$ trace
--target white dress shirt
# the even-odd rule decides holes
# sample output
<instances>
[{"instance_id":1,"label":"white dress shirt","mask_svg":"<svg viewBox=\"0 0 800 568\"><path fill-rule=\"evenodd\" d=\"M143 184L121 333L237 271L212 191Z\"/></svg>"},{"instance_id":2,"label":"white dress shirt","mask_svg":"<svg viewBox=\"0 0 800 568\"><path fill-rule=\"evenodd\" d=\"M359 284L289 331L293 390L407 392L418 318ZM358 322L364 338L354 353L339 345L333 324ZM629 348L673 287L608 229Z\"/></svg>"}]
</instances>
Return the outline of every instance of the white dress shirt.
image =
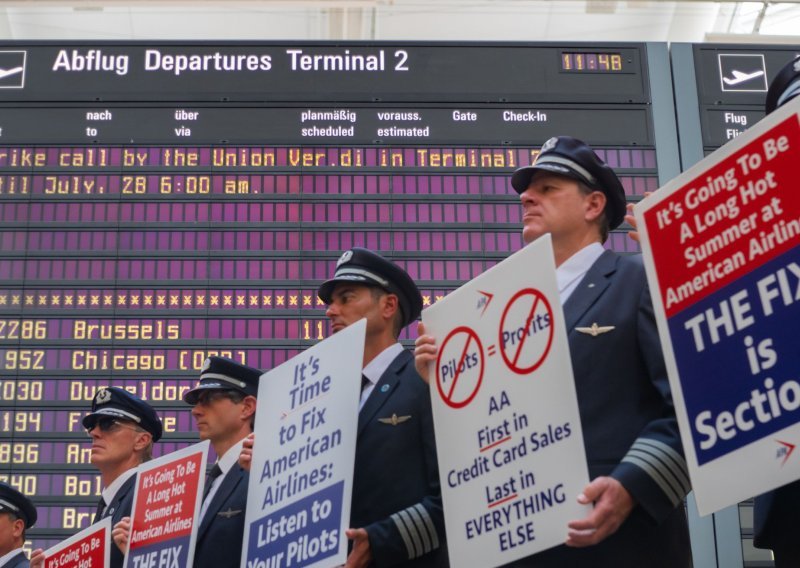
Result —
<instances>
[{"instance_id":1,"label":"white dress shirt","mask_svg":"<svg viewBox=\"0 0 800 568\"><path fill-rule=\"evenodd\" d=\"M224 455L217 459L217 463L222 473L211 483L211 488L208 492L202 504L200 515L201 521L204 517L209 505L222 483L226 475L237 462L243 446L244 438L227 450Z\"/></svg>"},{"instance_id":2,"label":"white dress shirt","mask_svg":"<svg viewBox=\"0 0 800 568\"><path fill-rule=\"evenodd\" d=\"M137 468L131 468L120 475L107 487L101 492L101 496L105 504L105 506L101 514L104 514L109 505L113 500L120 489L129 479L137 473Z\"/></svg>"},{"instance_id":3,"label":"white dress shirt","mask_svg":"<svg viewBox=\"0 0 800 568\"><path fill-rule=\"evenodd\" d=\"M13 558L23 551L22 547L13 550L0 558L0 568L4 566Z\"/></svg>"},{"instance_id":4,"label":"white dress shirt","mask_svg":"<svg viewBox=\"0 0 800 568\"><path fill-rule=\"evenodd\" d=\"M398 342L388 347L379 354L371 361L367 365L362 371L363 376L367 378L369 382L362 390L359 405L359 412L376 385L376 384L387 369L394 360L403 350L403 346Z\"/></svg>"},{"instance_id":5,"label":"white dress shirt","mask_svg":"<svg viewBox=\"0 0 800 568\"><path fill-rule=\"evenodd\" d=\"M603 253L606 249L598 241L585 247L574 254L563 263L556 270L556 275L558 290L559 288L560 301L563 306L567 300L581 282L583 278L591 267Z\"/></svg>"}]
</instances>

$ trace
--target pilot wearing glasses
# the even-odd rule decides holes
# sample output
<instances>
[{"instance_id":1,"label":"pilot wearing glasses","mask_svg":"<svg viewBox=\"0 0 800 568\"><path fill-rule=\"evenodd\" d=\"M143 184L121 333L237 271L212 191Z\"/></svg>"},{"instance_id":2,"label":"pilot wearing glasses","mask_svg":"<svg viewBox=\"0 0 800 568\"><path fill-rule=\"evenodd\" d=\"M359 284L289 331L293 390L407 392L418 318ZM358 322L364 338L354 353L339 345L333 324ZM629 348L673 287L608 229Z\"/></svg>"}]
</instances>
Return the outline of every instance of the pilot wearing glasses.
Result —
<instances>
[{"instance_id":1,"label":"pilot wearing glasses","mask_svg":"<svg viewBox=\"0 0 800 568\"><path fill-rule=\"evenodd\" d=\"M153 444L160 439L163 431L162 423L155 411L148 403L120 387L110 387L96 391L92 404L91 413L84 417L82 423L92 441L91 462L100 472L103 488L94 519L95 523L107 517L112 517L112 526L131 513L135 485L136 469L140 464L152 459ZM123 553L117 546L111 546L110 568L123 567Z\"/></svg>"},{"instance_id":2,"label":"pilot wearing glasses","mask_svg":"<svg viewBox=\"0 0 800 568\"><path fill-rule=\"evenodd\" d=\"M194 568L239 568L249 481L249 473L237 463L245 438L252 433L255 418L258 383L261 371L222 357L211 356L204 362L198 384L184 394L183 400L189 405L201 440L209 440L217 459L206 479L193 564ZM112 530L112 536L119 547L126 549L130 532L130 519L125 519Z\"/></svg>"},{"instance_id":3,"label":"pilot wearing glasses","mask_svg":"<svg viewBox=\"0 0 800 568\"><path fill-rule=\"evenodd\" d=\"M153 444L160 439L163 431L162 422L153 408L143 400L121 388L110 387L97 390L92 402L91 412L83 418L82 424L91 440L91 462L100 472L103 488L94 519L95 523L107 517L112 517L112 526L131 514L135 486L136 470L140 464L152 459ZM124 559L123 553L118 546L111 546L110 568L122 568ZM35 550L31 559L32 566L41 566L44 560L42 550Z\"/></svg>"},{"instance_id":4,"label":"pilot wearing glasses","mask_svg":"<svg viewBox=\"0 0 800 568\"><path fill-rule=\"evenodd\" d=\"M237 462L245 438L253 432L260 371L225 358L213 356L206 360L201 370L199 384L184 394L184 401L192 407L191 411L201 440L209 440L218 458L208 475L200 517L194 563L194 568L239 568L242 545L249 475Z\"/></svg>"}]
</instances>

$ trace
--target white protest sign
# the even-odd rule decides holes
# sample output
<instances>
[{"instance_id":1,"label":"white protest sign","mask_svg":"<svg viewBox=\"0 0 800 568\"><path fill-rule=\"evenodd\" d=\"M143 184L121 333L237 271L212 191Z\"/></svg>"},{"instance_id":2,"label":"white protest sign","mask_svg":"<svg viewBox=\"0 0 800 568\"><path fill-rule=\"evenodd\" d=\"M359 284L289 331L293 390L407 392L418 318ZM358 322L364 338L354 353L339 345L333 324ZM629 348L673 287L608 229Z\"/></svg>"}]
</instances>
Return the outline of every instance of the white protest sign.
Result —
<instances>
[{"instance_id":1,"label":"white protest sign","mask_svg":"<svg viewBox=\"0 0 800 568\"><path fill-rule=\"evenodd\" d=\"M256 436L251 467L241 566L248 568L301 568L309 566L321 568L343 565L346 560L348 543L344 532L349 525L360 389L366 327L366 320L362 319L260 377L255 430Z\"/></svg>"},{"instance_id":2,"label":"white protest sign","mask_svg":"<svg viewBox=\"0 0 800 568\"><path fill-rule=\"evenodd\" d=\"M800 392L800 187L797 180L800 173L800 98L755 125L669 183L635 208L644 257L685 455L700 514L707 514L800 478Z\"/></svg>"},{"instance_id":3,"label":"white protest sign","mask_svg":"<svg viewBox=\"0 0 800 568\"><path fill-rule=\"evenodd\" d=\"M206 440L139 465L131 515L131 528L129 540L129 549L125 557L125 568L137 568L145 566L178 566L182 568L192 567L198 526L198 516L201 505L206 472L206 463L210 442Z\"/></svg>"},{"instance_id":4,"label":"white protest sign","mask_svg":"<svg viewBox=\"0 0 800 568\"><path fill-rule=\"evenodd\" d=\"M110 537L112 519L107 517L45 551L44 568L104 568L109 566L110 556L110 546L116 546Z\"/></svg>"},{"instance_id":5,"label":"white protest sign","mask_svg":"<svg viewBox=\"0 0 800 568\"><path fill-rule=\"evenodd\" d=\"M426 333L435 337L439 350L430 381L450 561L452 566L495 567L565 542L568 521L584 518L590 509L575 500L589 479L565 325L555 278L555 266L550 238L547 234L422 312Z\"/></svg>"}]
</instances>

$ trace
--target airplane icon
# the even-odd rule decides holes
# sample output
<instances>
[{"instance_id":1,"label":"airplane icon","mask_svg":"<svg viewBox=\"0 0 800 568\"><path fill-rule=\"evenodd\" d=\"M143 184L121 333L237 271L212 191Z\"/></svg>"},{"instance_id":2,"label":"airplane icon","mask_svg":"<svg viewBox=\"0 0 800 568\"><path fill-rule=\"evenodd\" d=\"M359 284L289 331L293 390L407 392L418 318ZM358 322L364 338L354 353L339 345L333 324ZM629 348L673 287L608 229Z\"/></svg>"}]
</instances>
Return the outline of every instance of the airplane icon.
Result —
<instances>
[{"instance_id":1,"label":"airplane icon","mask_svg":"<svg viewBox=\"0 0 800 568\"><path fill-rule=\"evenodd\" d=\"M746 73L736 70L732 70L733 78L722 77L722 80L726 85L733 86L764 75L764 71L760 70L755 71L752 73Z\"/></svg>"},{"instance_id":2,"label":"airplane icon","mask_svg":"<svg viewBox=\"0 0 800 568\"><path fill-rule=\"evenodd\" d=\"M27 51L4 51L0 50L0 90L9 89L19 89L24 88L26 73L26 61Z\"/></svg>"},{"instance_id":3,"label":"airplane icon","mask_svg":"<svg viewBox=\"0 0 800 568\"><path fill-rule=\"evenodd\" d=\"M0 68L0 79L2 79L15 74L22 72L24 68L20 66L7 70Z\"/></svg>"},{"instance_id":4,"label":"airplane icon","mask_svg":"<svg viewBox=\"0 0 800 568\"><path fill-rule=\"evenodd\" d=\"M734 54L718 54L718 60L721 92L767 92L767 83L766 66L763 54L755 53L744 54L739 52Z\"/></svg>"}]
</instances>

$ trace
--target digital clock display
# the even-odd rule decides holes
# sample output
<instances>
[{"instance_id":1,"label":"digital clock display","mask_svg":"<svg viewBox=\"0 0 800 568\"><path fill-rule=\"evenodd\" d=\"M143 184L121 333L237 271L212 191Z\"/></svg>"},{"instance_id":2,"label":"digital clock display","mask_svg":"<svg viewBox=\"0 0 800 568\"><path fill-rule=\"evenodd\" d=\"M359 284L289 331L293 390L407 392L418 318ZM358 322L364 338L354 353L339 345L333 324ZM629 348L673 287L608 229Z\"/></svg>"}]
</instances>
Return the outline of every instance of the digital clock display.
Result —
<instances>
[{"instance_id":1,"label":"digital clock display","mask_svg":"<svg viewBox=\"0 0 800 568\"><path fill-rule=\"evenodd\" d=\"M561 71L570 72L578 72L615 73L622 72L624 60L622 54L618 53L588 52L563 52L561 55Z\"/></svg>"}]
</instances>

